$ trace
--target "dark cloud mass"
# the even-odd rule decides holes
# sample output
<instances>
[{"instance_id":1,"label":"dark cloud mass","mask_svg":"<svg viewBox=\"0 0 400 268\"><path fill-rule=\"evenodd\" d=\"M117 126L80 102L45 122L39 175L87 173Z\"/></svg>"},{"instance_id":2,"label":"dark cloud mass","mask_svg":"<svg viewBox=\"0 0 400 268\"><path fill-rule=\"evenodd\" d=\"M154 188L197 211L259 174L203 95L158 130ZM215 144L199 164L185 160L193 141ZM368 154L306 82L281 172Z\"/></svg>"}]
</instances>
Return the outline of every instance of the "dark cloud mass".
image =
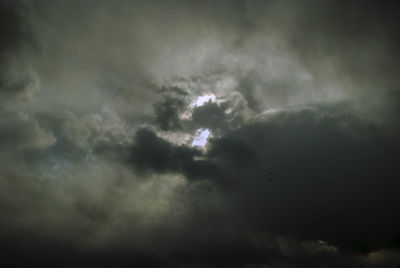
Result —
<instances>
[{"instance_id":1,"label":"dark cloud mass","mask_svg":"<svg viewBox=\"0 0 400 268\"><path fill-rule=\"evenodd\" d=\"M6 267L398 267L400 263L400 215L398 162L400 150L398 117L400 113L399 10L395 1L335 1L331 0L283 1L232 0L220 1L127 1L5 0L0 2L0 265Z\"/></svg>"},{"instance_id":2,"label":"dark cloud mass","mask_svg":"<svg viewBox=\"0 0 400 268\"><path fill-rule=\"evenodd\" d=\"M155 124L159 126L160 129L165 130L175 130L183 128L180 123L179 117L179 113L183 110L184 106L184 102L179 99L167 97L161 101L154 104L155 116Z\"/></svg>"}]
</instances>

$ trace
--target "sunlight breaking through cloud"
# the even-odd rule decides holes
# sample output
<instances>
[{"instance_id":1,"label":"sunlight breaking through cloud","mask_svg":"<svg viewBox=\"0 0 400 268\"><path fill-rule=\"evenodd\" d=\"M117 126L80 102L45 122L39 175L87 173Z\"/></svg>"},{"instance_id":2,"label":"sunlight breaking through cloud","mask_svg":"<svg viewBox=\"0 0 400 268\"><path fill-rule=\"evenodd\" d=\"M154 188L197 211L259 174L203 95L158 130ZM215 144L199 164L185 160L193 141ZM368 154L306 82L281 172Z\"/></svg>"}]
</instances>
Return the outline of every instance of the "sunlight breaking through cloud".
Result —
<instances>
[{"instance_id":1,"label":"sunlight breaking through cloud","mask_svg":"<svg viewBox=\"0 0 400 268\"><path fill-rule=\"evenodd\" d=\"M193 147L196 146L204 148L207 144L208 139L211 133L210 130L206 129L198 129L196 133L193 141L192 144Z\"/></svg>"},{"instance_id":2,"label":"sunlight breaking through cloud","mask_svg":"<svg viewBox=\"0 0 400 268\"><path fill-rule=\"evenodd\" d=\"M199 107L210 101L212 102L216 102L216 96L212 93L207 94L202 96L200 96L190 105L193 107Z\"/></svg>"}]
</instances>

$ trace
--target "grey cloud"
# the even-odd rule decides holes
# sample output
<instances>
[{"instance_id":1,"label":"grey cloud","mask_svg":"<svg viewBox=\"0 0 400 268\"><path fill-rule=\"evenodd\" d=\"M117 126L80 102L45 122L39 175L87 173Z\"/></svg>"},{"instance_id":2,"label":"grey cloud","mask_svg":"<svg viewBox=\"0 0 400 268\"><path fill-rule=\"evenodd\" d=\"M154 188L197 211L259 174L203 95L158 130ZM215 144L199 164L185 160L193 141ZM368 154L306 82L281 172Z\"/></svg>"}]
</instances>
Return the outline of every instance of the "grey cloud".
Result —
<instances>
[{"instance_id":1,"label":"grey cloud","mask_svg":"<svg viewBox=\"0 0 400 268\"><path fill-rule=\"evenodd\" d=\"M11 112L1 114L0 119L0 146L4 149L9 149L16 150L33 147L47 147L52 145L56 142L56 138L53 136L51 132L44 129L39 126L37 121L29 115L24 113L15 113Z\"/></svg>"},{"instance_id":2,"label":"grey cloud","mask_svg":"<svg viewBox=\"0 0 400 268\"><path fill-rule=\"evenodd\" d=\"M400 149L398 115L398 10L392 2L354 1L134 1L6 1L0 3L0 208L0 256L10 266L37 265L41 266L166 267L329 267L398 265L398 235L397 160ZM191 138L199 128L208 128L212 133L205 148L190 147ZM213 93L217 100L196 108L189 105L199 96Z\"/></svg>"},{"instance_id":3,"label":"grey cloud","mask_svg":"<svg viewBox=\"0 0 400 268\"><path fill-rule=\"evenodd\" d=\"M11 109L15 108L15 105L28 102L33 99L35 94L39 91L40 83L39 79L35 73L28 70L24 70L9 63L4 66L0 66L0 100L3 109Z\"/></svg>"},{"instance_id":4,"label":"grey cloud","mask_svg":"<svg viewBox=\"0 0 400 268\"><path fill-rule=\"evenodd\" d=\"M336 90L332 87L342 88L342 94L350 94L351 98L364 108L376 112L382 112L381 105L386 106L387 95L396 90L396 71L398 63L397 50L399 40L395 25L396 11L396 4L393 0L385 4L367 0L362 6L357 1L337 3L333 1L320 2L316 1L306 1L305 3L281 2L274 1L270 9L259 8L266 4L256 1L249 3L249 11L260 27L266 27L274 34L281 36L295 57L299 59L299 63L306 67L313 76L317 87L323 89L326 84L331 83L331 88L327 88L327 94L334 94ZM274 27L279 27L278 31L274 31ZM395 105L389 109L397 109ZM285 13L280 13L283 9Z\"/></svg>"}]
</instances>

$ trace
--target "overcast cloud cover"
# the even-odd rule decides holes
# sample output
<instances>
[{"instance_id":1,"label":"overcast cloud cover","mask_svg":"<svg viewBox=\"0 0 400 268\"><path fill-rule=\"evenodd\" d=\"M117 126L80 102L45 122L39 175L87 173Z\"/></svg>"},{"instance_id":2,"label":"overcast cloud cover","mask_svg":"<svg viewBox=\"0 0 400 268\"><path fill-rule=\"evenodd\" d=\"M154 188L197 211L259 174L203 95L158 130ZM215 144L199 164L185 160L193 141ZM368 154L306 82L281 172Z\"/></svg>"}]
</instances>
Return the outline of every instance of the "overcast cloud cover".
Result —
<instances>
[{"instance_id":1,"label":"overcast cloud cover","mask_svg":"<svg viewBox=\"0 0 400 268\"><path fill-rule=\"evenodd\" d=\"M391 1L270 0L184 1L130 1L2 0L0 5L0 264L5 267L206 267L396 267L400 264L399 139L400 129L399 8Z\"/></svg>"}]
</instances>

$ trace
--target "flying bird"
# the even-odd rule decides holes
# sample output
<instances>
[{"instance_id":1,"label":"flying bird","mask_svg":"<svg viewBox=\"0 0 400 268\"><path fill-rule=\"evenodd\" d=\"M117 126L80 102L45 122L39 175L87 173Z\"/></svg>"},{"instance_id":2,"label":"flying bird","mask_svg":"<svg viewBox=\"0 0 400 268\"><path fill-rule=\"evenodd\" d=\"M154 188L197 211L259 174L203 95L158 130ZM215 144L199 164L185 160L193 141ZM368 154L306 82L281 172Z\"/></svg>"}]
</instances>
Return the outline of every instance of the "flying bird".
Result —
<instances>
[{"instance_id":1,"label":"flying bird","mask_svg":"<svg viewBox=\"0 0 400 268\"><path fill-rule=\"evenodd\" d=\"M269 171L271 172L268 172L267 176L271 176L275 174L275 172L273 171ZM268 182L272 182L272 178L267 177Z\"/></svg>"}]
</instances>

